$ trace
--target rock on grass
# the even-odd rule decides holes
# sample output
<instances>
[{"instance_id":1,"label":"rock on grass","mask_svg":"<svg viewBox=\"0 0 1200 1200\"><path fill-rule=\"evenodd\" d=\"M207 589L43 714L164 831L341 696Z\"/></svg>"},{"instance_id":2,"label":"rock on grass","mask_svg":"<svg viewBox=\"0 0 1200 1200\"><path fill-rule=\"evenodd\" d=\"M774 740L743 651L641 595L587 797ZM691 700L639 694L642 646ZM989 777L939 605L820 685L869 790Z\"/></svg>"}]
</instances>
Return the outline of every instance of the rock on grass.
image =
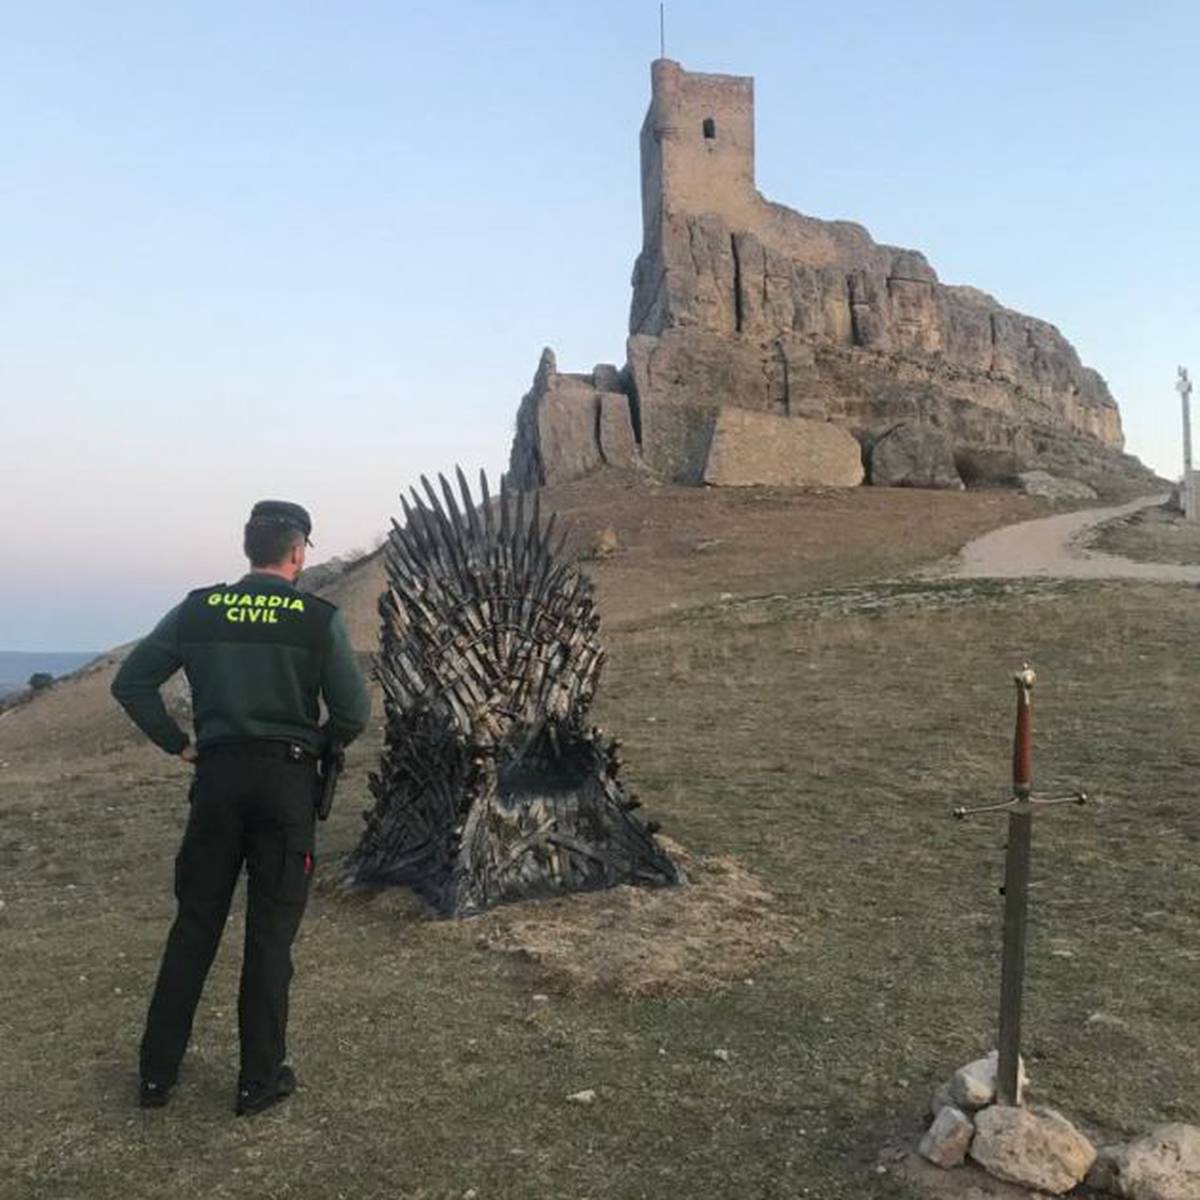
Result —
<instances>
[{"instance_id":1,"label":"rock on grass","mask_svg":"<svg viewBox=\"0 0 1200 1200\"><path fill-rule=\"evenodd\" d=\"M964 1161L974 1133L974 1125L970 1118L955 1106L946 1106L941 1108L934 1121L923 1137L918 1148L920 1154L930 1162L945 1168L957 1167Z\"/></svg>"},{"instance_id":2,"label":"rock on grass","mask_svg":"<svg viewBox=\"0 0 1200 1200\"><path fill-rule=\"evenodd\" d=\"M1096 1157L1096 1149L1065 1117L1051 1109L1001 1106L983 1109L975 1118L976 1130L969 1155L991 1174L1002 1180L1054 1194L1063 1194L1085 1178Z\"/></svg>"},{"instance_id":3,"label":"rock on grass","mask_svg":"<svg viewBox=\"0 0 1200 1200\"><path fill-rule=\"evenodd\" d=\"M1176 1123L1158 1127L1144 1137L1127 1144L1102 1148L1087 1178L1089 1186L1128 1200L1196 1200L1200 1195L1200 1127Z\"/></svg>"}]
</instances>

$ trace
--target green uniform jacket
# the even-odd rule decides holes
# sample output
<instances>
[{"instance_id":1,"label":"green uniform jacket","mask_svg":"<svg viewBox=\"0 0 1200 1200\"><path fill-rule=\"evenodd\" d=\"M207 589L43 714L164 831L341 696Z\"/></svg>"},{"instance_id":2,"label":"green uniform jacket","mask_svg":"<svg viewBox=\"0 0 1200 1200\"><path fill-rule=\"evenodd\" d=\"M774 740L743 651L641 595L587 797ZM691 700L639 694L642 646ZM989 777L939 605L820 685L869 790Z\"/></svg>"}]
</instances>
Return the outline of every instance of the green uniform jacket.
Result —
<instances>
[{"instance_id":1,"label":"green uniform jacket","mask_svg":"<svg viewBox=\"0 0 1200 1200\"><path fill-rule=\"evenodd\" d=\"M111 692L142 731L165 752L179 754L190 740L167 711L158 689L182 665L191 687L197 747L250 738L290 739L319 754L331 743L347 744L365 729L370 713L370 700L342 618L335 605L296 589L276 575L252 572L234 585L218 584L193 591L140 642L123 663L113 683ZM320 699L324 700L329 719L320 723Z\"/></svg>"}]
</instances>

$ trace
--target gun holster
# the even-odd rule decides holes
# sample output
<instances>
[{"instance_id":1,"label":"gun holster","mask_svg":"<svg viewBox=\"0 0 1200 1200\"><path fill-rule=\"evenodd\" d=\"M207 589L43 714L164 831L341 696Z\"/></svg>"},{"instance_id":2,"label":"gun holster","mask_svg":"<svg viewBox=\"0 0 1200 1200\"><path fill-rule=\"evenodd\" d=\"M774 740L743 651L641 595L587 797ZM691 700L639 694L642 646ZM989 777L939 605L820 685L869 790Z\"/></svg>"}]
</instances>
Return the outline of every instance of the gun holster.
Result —
<instances>
[{"instance_id":1,"label":"gun holster","mask_svg":"<svg viewBox=\"0 0 1200 1200\"><path fill-rule=\"evenodd\" d=\"M344 749L340 746L333 746L321 754L319 761L319 772L321 787L316 811L319 819L323 821L327 819L332 809L337 784L344 765Z\"/></svg>"}]
</instances>

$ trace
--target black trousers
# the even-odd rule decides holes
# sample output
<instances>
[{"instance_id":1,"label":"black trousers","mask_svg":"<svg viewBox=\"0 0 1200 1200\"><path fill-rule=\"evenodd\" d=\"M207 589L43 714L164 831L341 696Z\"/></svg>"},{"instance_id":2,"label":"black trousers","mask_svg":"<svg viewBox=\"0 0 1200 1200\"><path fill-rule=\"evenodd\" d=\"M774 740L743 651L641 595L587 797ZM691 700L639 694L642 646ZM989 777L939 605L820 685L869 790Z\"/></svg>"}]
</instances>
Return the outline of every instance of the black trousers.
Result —
<instances>
[{"instance_id":1,"label":"black trousers","mask_svg":"<svg viewBox=\"0 0 1200 1200\"><path fill-rule=\"evenodd\" d=\"M169 934L148 1016L140 1054L141 1078L167 1086L174 1083L189 1039L195 1011L228 915L232 895L244 862L248 878L245 941L238 1004L240 1047L239 1086L272 1084L285 1059L289 988L292 975L291 947L305 909L314 862L314 829L318 779L310 760L289 761L278 755L281 745L202 751L191 793L191 812L175 866L177 914Z\"/></svg>"}]
</instances>

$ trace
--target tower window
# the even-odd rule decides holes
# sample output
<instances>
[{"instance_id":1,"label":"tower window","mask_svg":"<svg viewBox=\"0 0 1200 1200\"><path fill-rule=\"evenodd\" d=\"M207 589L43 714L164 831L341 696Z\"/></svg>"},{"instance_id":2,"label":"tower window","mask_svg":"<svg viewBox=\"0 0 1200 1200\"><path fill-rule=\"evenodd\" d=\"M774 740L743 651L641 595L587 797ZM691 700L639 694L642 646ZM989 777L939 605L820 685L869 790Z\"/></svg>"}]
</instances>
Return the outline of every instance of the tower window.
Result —
<instances>
[{"instance_id":1,"label":"tower window","mask_svg":"<svg viewBox=\"0 0 1200 1200\"><path fill-rule=\"evenodd\" d=\"M716 138L716 131L715 120L711 117L703 119L703 135L706 140L711 140Z\"/></svg>"}]
</instances>

